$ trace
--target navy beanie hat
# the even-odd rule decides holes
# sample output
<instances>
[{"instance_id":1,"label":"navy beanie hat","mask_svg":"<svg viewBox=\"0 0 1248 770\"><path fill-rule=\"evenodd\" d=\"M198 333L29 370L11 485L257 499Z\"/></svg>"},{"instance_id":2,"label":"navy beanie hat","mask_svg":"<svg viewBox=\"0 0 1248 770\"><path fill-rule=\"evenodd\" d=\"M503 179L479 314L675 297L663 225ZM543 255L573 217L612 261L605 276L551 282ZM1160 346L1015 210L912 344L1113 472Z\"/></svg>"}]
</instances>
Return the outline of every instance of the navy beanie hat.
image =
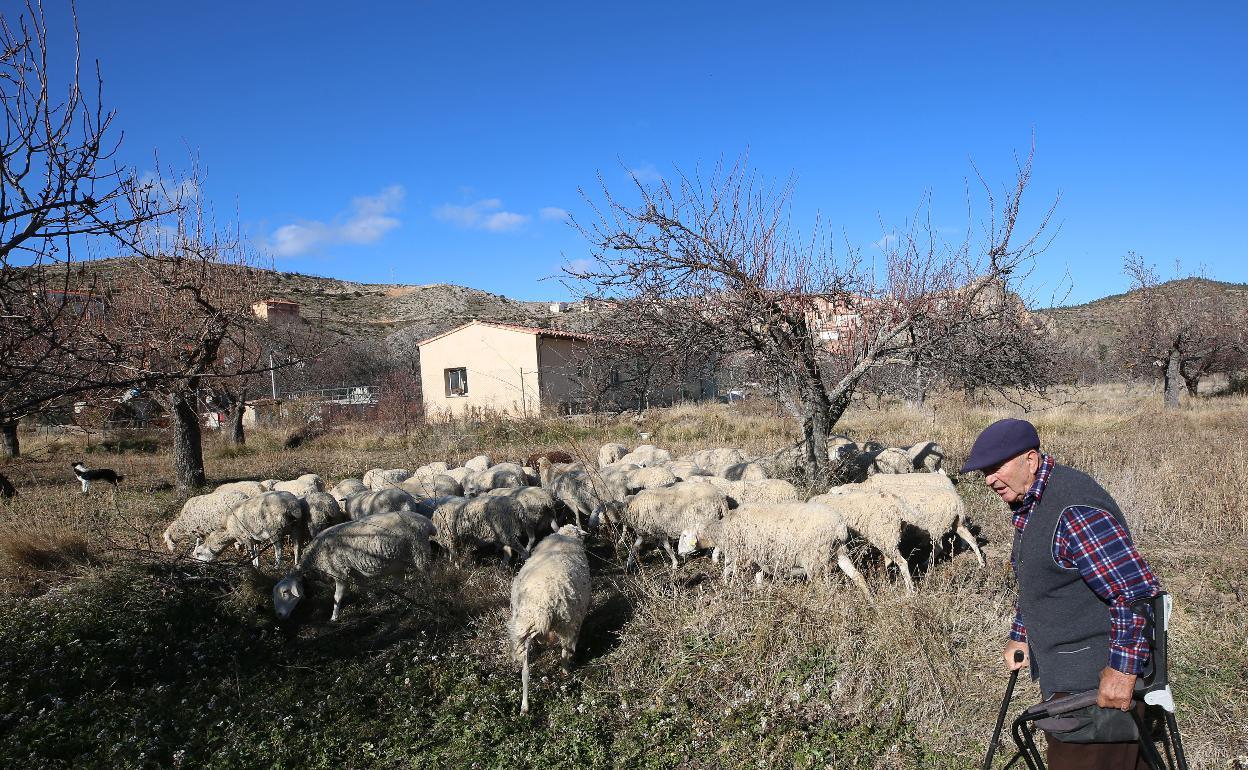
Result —
<instances>
[{"instance_id":1,"label":"navy beanie hat","mask_svg":"<svg viewBox=\"0 0 1248 770\"><path fill-rule=\"evenodd\" d=\"M961 468L960 473L985 469L1014 457L1030 449L1038 449L1040 444L1039 436L1034 426L1026 420L1007 418L993 423L983 430L974 443L969 457Z\"/></svg>"}]
</instances>

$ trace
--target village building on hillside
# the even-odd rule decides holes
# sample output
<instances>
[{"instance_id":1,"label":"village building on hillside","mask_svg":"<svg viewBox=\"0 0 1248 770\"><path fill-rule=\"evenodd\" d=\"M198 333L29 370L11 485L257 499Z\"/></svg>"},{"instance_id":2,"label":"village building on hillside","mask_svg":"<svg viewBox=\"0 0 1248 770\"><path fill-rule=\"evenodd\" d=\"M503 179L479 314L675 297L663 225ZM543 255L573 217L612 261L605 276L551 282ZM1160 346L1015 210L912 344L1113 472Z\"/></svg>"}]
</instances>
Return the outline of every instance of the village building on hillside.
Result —
<instances>
[{"instance_id":1,"label":"village building on hillside","mask_svg":"<svg viewBox=\"0 0 1248 770\"><path fill-rule=\"evenodd\" d=\"M293 323L300 320L300 305L295 301L270 298L252 303L252 311L258 318L272 322L280 322Z\"/></svg>"},{"instance_id":2,"label":"village building on hillside","mask_svg":"<svg viewBox=\"0 0 1248 770\"><path fill-rule=\"evenodd\" d=\"M616 370L596 374L592 365L594 345L614 344L588 334L494 322L474 321L418 342L424 409L429 417L489 412L522 417L554 412L562 414L583 411L613 399L601 399L602 391L621 390L617 403L635 400L624 393L626 377ZM660 383L645 396L646 404L668 403L682 398L697 399L717 396L713 380L701 380L695 383Z\"/></svg>"}]
</instances>

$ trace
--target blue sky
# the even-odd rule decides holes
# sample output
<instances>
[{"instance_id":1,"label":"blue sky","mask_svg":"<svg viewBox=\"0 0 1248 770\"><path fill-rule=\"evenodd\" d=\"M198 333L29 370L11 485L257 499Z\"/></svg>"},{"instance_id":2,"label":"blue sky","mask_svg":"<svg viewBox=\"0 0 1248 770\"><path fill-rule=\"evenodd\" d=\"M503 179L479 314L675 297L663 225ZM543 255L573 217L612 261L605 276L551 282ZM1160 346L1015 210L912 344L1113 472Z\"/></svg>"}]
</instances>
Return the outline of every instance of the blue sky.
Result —
<instances>
[{"instance_id":1,"label":"blue sky","mask_svg":"<svg viewBox=\"0 0 1248 770\"><path fill-rule=\"evenodd\" d=\"M177 3L116 1L78 4L84 53L102 63L106 97L125 133L122 159L148 172L153 151L175 166L196 152L206 172L206 193L220 214L237 213L249 237L273 254L277 268L373 282L459 283L523 299L561 298L566 290L552 276L563 261L584 258L587 246L562 218L586 210L577 188L595 189L599 172L612 187L627 187L626 167L650 176L749 152L752 165L773 178L797 176L796 220L811 223L817 211L830 231L869 252L888 226L904 221L930 192L937 225L965 224L963 186L973 160L993 183L1008 183L1015 155L1037 138L1036 168L1026 214L1034 220L1060 192L1059 235L1030 281L1041 305L1069 279L1069 302L1124 290L1122 255L1134 249L1172 276L1176 259L1217 279L1248 282L1246 152L1248 6L1238 3L650 3L608 4L252 2Z\"/></svg>"}]
</instances>

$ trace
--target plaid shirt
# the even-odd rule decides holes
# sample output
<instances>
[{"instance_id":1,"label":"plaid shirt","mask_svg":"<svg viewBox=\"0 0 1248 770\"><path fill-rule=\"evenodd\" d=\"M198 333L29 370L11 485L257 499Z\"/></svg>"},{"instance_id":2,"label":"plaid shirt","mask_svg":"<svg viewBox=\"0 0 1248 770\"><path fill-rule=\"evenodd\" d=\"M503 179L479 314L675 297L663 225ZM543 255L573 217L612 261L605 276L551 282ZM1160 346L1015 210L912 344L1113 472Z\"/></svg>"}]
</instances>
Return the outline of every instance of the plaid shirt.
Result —
<instances>
[{"instance_id":1,"label":"plaid shirt","mask_svg":"<svg viewBox=\"0 0 1248 770\"><path fill-rule=\"evenodd\" d=\"M1136 549L1126 529L1108 512L1091 506L1071 506L1062 512L1055 533L1052 555L1056 563L1067 569L1077 569L1082 578L1095 594L1110 605L1110 631L1109 666L1123 673L1139 674L1148 659L1148 645L1144 636L1145 620L1131 610L1130 605L1134 600L1155 596L1161 590L1158 582ZM1019 531L1023 530L1027 519L1041 498L1055 463L1051 457L1043 454L1036 480L1014 510L1013 524ZM1017 609L1010 636L1014 641L1027 642L1026 630L1020 610Z\"/></svg>"}]
</instances>

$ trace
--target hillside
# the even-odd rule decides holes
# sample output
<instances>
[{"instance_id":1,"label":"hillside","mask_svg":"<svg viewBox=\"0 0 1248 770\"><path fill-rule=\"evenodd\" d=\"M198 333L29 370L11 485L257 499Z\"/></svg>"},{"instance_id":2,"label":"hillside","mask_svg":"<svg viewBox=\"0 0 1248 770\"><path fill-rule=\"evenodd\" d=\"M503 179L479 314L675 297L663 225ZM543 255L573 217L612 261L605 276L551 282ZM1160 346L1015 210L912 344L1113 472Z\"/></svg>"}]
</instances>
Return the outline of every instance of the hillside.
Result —
<instances>
[{"instance_id":1,"label":"hillside","mask_svg":"<svg viewBox=\"0 0 1248 770\"><path fill-rule=\"evenodd\" d=\"M1136 292L1128 292L1108 296L1083 304L1039 310L1036 314L1050 323L1062 337L1075 341L1081 348L1090 349L1101 343L1109 344L1128 310L1136 300ZM1223 295L1239 313L1248 313L1248 284L1229 283L1200 278L1186 278L1166 282L1158 287L1161 292L1176 292L1194 290L1213 296Z\"/></svg>"}]
</instances>

